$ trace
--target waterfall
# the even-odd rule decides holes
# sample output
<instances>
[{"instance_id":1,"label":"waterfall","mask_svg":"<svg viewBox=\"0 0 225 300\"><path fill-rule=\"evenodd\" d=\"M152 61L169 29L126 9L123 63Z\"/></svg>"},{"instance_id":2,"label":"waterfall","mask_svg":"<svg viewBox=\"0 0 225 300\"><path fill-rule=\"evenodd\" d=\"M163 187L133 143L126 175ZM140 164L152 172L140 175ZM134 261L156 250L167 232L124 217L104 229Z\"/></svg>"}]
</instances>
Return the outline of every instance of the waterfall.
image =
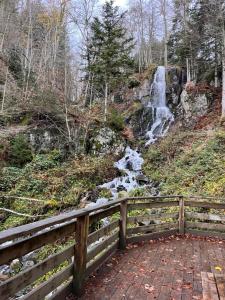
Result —
<instances>
[{"instance_id":1,"label":"waterfall","mask_svg":"<svg viewBox=\"0 0 225 300\"><path fill-rule=\"evenodd\" d=\"M146 140L147 138L146 146L154 143L159 137L163 137L168 131L170 125L174 120L173 114L171 113L169 109L166 105L166 72L165 67L159 66L156 71L153 82L150 87L150 93L153 99L146 105L152 108L153 123L146 134Z\"/></svg>"},{"instance_id":2,"label":"waterfall","mask_svg":"<svg viewBox=\"0 0 225 300\"><path fill-rule=\"evenodd\" d=\"M168 130L170 125L174 120L173 114L171 113L169 109L166 105L166 72L165 67L159 66L156 71L153 81L149 88L150 88L151 100L147 103L147 107L152 109L152 114L153 124L152 121L149 124L149 129L146 135L146 146L154 143L158 138L162 137L166 134ZM127 146L124 157L113 165L125 174L110 181L100 186L101 188L105 188L111 191L113 200L117 198L120 191L124 191L129 192L136 188L140 187L140 184L138 178L143 175L142 170L142 165L144 161L141 155L138 150L134 150ZM105 203L109 200L105 198L99 198L96 203L101 204Z\"/></svg>"}]
</instances>

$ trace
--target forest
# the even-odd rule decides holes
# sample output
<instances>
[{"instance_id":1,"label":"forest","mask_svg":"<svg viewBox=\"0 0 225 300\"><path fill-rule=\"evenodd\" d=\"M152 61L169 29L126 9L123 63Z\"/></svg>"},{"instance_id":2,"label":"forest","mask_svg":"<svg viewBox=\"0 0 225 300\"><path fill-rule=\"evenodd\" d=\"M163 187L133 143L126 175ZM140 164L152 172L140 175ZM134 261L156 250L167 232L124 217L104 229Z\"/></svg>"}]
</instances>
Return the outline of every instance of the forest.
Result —
<instances>
[{"instance_id":1,"label":"forest","mask_svg":"<svg viewBox=\"0 0 225 300\"><path fill-rule=\"evenodd\" d=\"M83 207L97 201L107 201L127 193L134 195L148 194L152 195L183 193L187 194L224 195L223 156L225 104L225 8L223 0L131 0L119 6L119 2L91 0L1 0L0 5L0 160L1 228L4 229L23 224L39 218L79 206ZM202 143L202 152L198 151L198 143ZM123 162L124 153L128 164Z\"/></svg>"},{"instance_id":2,"label":"forest","mask_svg":"<svg viewBox=\"0 0 225 300\"><path fill-rule=\"evenodd\" d=\"M225 81L225 0L0 0L0 299L46 299L50 300L95 299L159 299L216 300L225 298L224 257L225 253Z\"/></svg>"}]
</instances>

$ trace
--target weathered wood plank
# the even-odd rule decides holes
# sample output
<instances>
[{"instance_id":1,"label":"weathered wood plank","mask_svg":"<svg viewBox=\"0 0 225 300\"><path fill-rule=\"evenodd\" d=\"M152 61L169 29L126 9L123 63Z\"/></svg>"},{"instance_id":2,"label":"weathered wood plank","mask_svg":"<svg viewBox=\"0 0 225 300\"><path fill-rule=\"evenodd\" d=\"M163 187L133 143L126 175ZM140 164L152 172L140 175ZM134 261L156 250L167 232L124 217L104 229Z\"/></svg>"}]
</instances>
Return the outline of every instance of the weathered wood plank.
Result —
<instances>
[{"instance_id":1,"label":"weathered wood plank","mask_svg":"<svg viewBox=\"0 0 225 300\"><path fill-rule=\"evenodd\" d=\"M85 277L86 266L87 258L87 244L89 228L89 215L85 215L78 218L77 217L77 222L75 239L76 241L74 251L75 249L74 256L74 274L73 287L73 291L75 295L79 296L82 294L83 290L83 285Z\"/></svg>"},{"instance_id":2,"label":"weathered wood plank","mask_svg":"<svg viewBox=\"0 0 225 300\"><path fill-rule=\"evenodd\" d=\"M225 300L225 275L217 274L215 273L214 275L215 277L217 288L219 295L220 300Z\"/></svg>"},{"instance_id":3,"label":"weathered wood plank","mask_svg":"<svg viewBox=\"0 0 225 300\"><path fill-rule=\"evenodd\" d=\"M206 208L213 209L225 209L225 204L219 203L202 202L199 202L186 200L185 202L185 206L194 207Z\"/></svg>"},{"instance_id":4,"label":"weathered wood plank","mask_svg":"<svg viewBox=\"0 0 225 300\"><path fill-rule=\"evenodd\" d=\"M119 248L122 250L126 249L126 245L127 227L127 202L126 200L122 202L121 201L120 208L120 223L119 240Z\"/></svg>"},{"instance_id":5,"label":"weathered wood plank","mask_svg":"<svg viewBox=\"0 0 225 300\"><path fill-rule=\"evenodd\" d=\"M99 214L98 210L105 210L109 208L118 204L118 208L120 203L123 199L118 199L120 200L114 200L102 205L96 205L92 207L88 208L74 210L70 212L65 213L39 221L9 229L4 231L0 232L0 244L10 240L15 239L19 237L34 233L36 233L41 230L52 226L56 224L59 224L71 221L73 218L75 222L76 217L82 216L88 214L92 214L93 218L95 214Z\"/></svg>"},{"instance_id":6,"label":"weathered wood plank","mask_svg":"<svg viewBox=\"0 0 225 300\"><path fill-rule=\"evenodd\" d=\"M166 231L153 233L141 235L129 237L128 236L127 241L130 243L135 243L143 241L157 239L165 237L167 237L178 234L178 229L173 229L175 230L168 230Z\"/></svg>"},{"instance_id":7,"label":"weathered wood plank","mask_svg":"<svg viewBox=\"0 0 225 300\"><path fill-rule=\"evenodd\" d=\"M66 249L48 258L27 270L20 273L12 278L11 278L0 285L0 290L1 300L9 299L10 297L15 295L15 293L21 290L25 287L32 283L39 278L45 274L49 271L60 265L61 263L70 258L73 256L73 246L71 246Z\"/></svg>"},{"instance_id":8,"label":"weathered wood plank","mask_svg":"<svg viewBox=\"0 0 225 300\"><path fill-rule=\"evenodd\" d=\"M119 227L119 220L118 220L111 222L109 225L105 226L102 228L92 233L88 236L88 245L89 245L95 242L101 238L101 237L106 236L112 231L118 227Z\"/></svg>"},{"instance_id":9,"label":"weathered wood plank","mask_svg":"<svg viewBox=\"0 0 225 300\"><path fill-rule=\"evenodd\" d=\"M191 228L201 229L210 230L218 231L223 232L225 233L225 225L223 224L204 223L202 222L186 222L186 226L188 229Z\"/></svg>"},{"instance_id":10,"label":"weathered wood plank","mask_svg":"<svg viewBox=\"0 0 225 300\"><path fill-rule=\"evenodd\" d=\"M203 290L203 300L219 300L219 295L218 297L217 289L214 276L212 273L202 272L201 273L202 282Z\"/></svg>"},{"instance_id":11,"label":"weathered wood plank","mask_svg":"<svg viewBox=\"0 0 225 300\"><path fill-rule=\"evenodd\" d=\"M127 234L130 235L136 234L139 233L144 233L154 231L158 232L162 231L166 229L170 230L174 229L178 229L178 222L174 223L170 222L172 223L157 224L153 224L145 226L140 226L132 228L128 228L127 230Z\"/></svg>"},{"instance_id":12,"label":"weathered wood plank","mask_svg":"<svg viewBox=\"0 0 225 300\"><path fill-rule=\"evenodd\" d=\"M143 222L160 221L158 220L163 221L165 219L178 219L179 215L178 213L164 213L162 214L151 214L147 216L140 216L128 217L128 223L131 224Z\"/></svg>"},{"instance_id":13,"label":"weathered wood plank","mask_svg":"<svg viewBox=\"0 0 225 300\"><path fill-rule=\"evenodd\" d=\"M26 225L18 226L17 228L13 228L0 232L0 244L26 235L36 233L41 230L52 226L56 224L60 224L75 219L80 216L87 214L92 214L93 220L97 210L104 210L118 204L124 200L144 200L167 199L175 199L180 197L178 196L155 196L157 197L151 196L153 197L132 197L111 201L109 203L101 205L97 205L93 207L82 209L75 210L67 213L65 213L39 221L35 222ZM151 203L154 204L153 200Z\"/></svg>"},{"instance_id":14,"label":"weathered wood plank","mask_svg":"<svg viewBox=\"0 0 225 300\"><path fill-rule=\"evenodd\" d=\"M118 231L111 236L106 239L101 243L97 245L90 250L88 252L87 256L87 260L88 262L94 258L97 255L105 249L119 238L119 231Z\"/></svg>"},{"instance_id":15,"label":"weathered wood plank","mask_svg":"<svg viewBox=\"0 0 225 300\"><path fill-rule=\"evenodd\" d=\"M75 224L73 221L71 222L61 226L39 234L37 234L33 236L14 243L0 248L0 265L8 262L13 259L18 258L26 254L47 244L56 242L56 241L65 237L71 234L75 231Z\"/></svg>"},{"instance_id":16,"label":"weathered wood plank","mask_svg":"<svg viewBox=\"0 0 225 300\"><path fill-rule=\"evenodd\" d=\"M96 222L102 219L112 215L115 213L119 212L120 208L120 205L115 205L117 206L113 206L104 210L102 210L98 212L96 212L92 214L90 214L90 224L94 222Z\"/></svg>"},{"instance_id":17,"label":"weathered wood plank","mask_svg":"<svg viewBox=\"0 0 225 300\"><path fill-rule=\"evenodd\" d=\"M134 210L146 209L157 208L172 207L179 206L179 201L169 201L165 202L161 201L163 202L157 202L143 203L143 202L132 204L128 204L128 209L129 211Z\"/></svg>"},{"instance_id":18,"label":"weathered wood plank","mask_svg":"<svg viewBox=\"0 0 225 300\"><path fill-rule=\"evenodd\" d=\"M180 197L179 204L179 232L180 234L184 234L185 227L184 224L184 201L183 196L181 199Z\"/></svg>"},{"instance_id":19,"label":"weathered wood plank","mask_svg":"<svg viewBox=\"0 0 225 300\"><path fill-rule=\"evenodd\" d=\"M72 262L70 265L61 271L57 273L53 276L47 281L43 283L29 293L23 297L23 300L43 300L46 295L47 295L54 290L59 286L65 281L69 279L70 275L71 277L73 273L74 264Z\"/></svg>"},{"instance_id":20,"label":"weathered wood plank","mask_svg":"<svg viewBox=\"0 0 225 300\"><path fill-rule=\"evenodd\" d=\"M87 277L95 271L106 261L110 258L117 249L119 244L119 242L117 241L113 244L105 251L95 260L88 265L86 271L86 277Z\"/></svg>"},{"instance_id":21,"label":"weathered wood plank","mask_svg":"<svg viewBox=\"0 0 225 300\"><path fill-rule=\"evenodd\" d=\"M186 231L186 233L188 233L192 235L207 237L213 237L221 239L225 239L225 233L216 232L210 231L204 231L200 230L192 229L187 228Z\"/></svg>"},{"instance_id":22,"label":"weathered wood plank","mask_svg":"<svg viewBox=\"0 0 225 300\"><path fill-rule=\"evenodd\" d=\"M66 299L67 296L72 293L72 286L73 288L72 280L73 282L72 278L71 278L68 283L64 284L58 289L57 290L52 296L47 299L50 300L59 300Z\"/></svg>"},{"instance_id":23,"label":"weathered wood plank","mask_svg":"<svg viewBox=\"0 0 225 300\"><path fill-rule=\"evenodd\" d=\"M204 221L218 221L225 222L225 217L221 215L212 214L208 213L201 213L189 212L185 212L185 219L196 219Z\"/></svg>"}]
</instances>

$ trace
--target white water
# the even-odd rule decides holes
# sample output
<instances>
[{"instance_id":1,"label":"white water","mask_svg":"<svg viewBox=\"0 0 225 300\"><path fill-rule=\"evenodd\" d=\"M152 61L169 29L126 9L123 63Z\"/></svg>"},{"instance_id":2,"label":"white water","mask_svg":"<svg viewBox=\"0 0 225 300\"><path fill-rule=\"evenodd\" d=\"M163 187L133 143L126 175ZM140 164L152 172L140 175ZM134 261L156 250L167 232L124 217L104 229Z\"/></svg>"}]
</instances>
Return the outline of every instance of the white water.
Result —
<instances>
[{"instance_id":1,"label":"white water","mask_svg":"<svg viewBox=\"0 0 225 300\"><path fill-rule=\"evenodd\" d=\"M124 175L116 178L110 182L106 183L101 186L102 188L106 188L110 190L112 194L113 198L117 198L119 191L125 191L129 192L134 189L138 187L139 187L139 182L138 184L137 177L138 175L142 175L141 168L142 170L142 165L144 161L140 154L137 150L133 150L129 147L127 147L125 151L125 156L113 165L125 174Z\"/></svg>"},{"instance_id":2,"label":"white water","mask_svg":"<svg viewBox=\"0 0 225 300\"><path fill-rule=\"evenodd\" d=\"M146 106L152 108L152 112L153 124L151 123L149 130L146 134L146 146L147 146L156 142L158 138L163 137L167 132L171 124L174 120L173 114L171 113L169 109L166 105L166 74L165 67L159 66L155 74L153 82L150 87L150 94L152 95L152 99ZM128 146L125 151L125 156L113 165L125 174L124 175L116 178L111 181L100 186L100 187L105 188L111 191L113 199L117 198L120 191L124 191L129 192L141 186L137 180L137 176L142 175L142 165L144 161L141 155L137 150L133 150ZM99 198L96 203L101 204L105 203L109 200L105 198Z\"/></svg>"},{"instance_id":3,"label":"white water","mask_svg":"<svg viewBox=\"0 0 225 300\"><path fill-rule=\"evenodd\" d=\"M174 120L173 114L171 113L169 109L166 105L166 74L165 67L159 66L155 74L153 83L151 85L150 89L150 93L153 97L153 101L149 102L147 106L152 108L153 123L149 129L146 135L147 143L146 141L146 146L154 143L159 137L163 137L167 132L171 124Z\"/></svg>"}]
</instances>

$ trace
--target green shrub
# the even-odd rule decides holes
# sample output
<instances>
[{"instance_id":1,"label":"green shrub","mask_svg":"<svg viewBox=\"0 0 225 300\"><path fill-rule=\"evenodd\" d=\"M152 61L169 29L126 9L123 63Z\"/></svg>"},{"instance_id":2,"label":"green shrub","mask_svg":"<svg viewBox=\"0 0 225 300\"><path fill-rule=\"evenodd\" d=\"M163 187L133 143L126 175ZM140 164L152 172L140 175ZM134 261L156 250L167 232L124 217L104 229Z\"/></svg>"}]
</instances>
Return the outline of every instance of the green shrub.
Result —
<instances>
[{"instance_id":1,"label":"green shrub","mask_svg":"<svg viewBox=\"0 0 225 300\"><path fill-rule=\"evenodd\" d=\"M117 131L122 131L124 129L125 125L123 116L120 114L119 113L117 110L113 109L114 110L111 110L108 116L107 123L110 128Z\"/></svg>"},{"instance_id":2,"label":"green shrub","mask_svg":"<svg viewBox=\"0 0 225 300\"><path fill-rule=\"evenodd\" d=\"M34 171L38 171L47 170L53 168L57 166L61 160L62 157L60 151L56 150L54 150L47 154L39 154L35 156L32 162L28 165L26 167L27 171L29 169Z\"/></svg>"},{"instance_id":3,"label":"green shrub","mask_svg":"<svg viewBox=\"0 0 225 300\"><path fill-rule=\"evenodd\" d=\"M9 153L8 157L10 165L17 167L22 167L26 164L31 161L33 157L31 148L30 147L26 139L23 135L18 135L18 136L12 139L10 143Z\"/></svg>"},{"instance_id":4,"label":"green shrub","mask_svg":"<svg viewBox=\"0 0 225 300\"><path fill-rule=\"evenodd\" d=\"M140 86L140 81L135 78L131 78L128 83L128 88L130 89Z\"/></svg>"},{"instance_id":5,"label":"green shrub","mask_svg":"<svg viewBox=\"0 0 225 300\"><path fill-rule=\"evenodd\" d=\"M16 183L21 177L22 176L21 169L14 167L6 167L2 169L0 173L0 191L5 192L13 188L15 188L14 187Z\"/></svg>"}]
</instances>

